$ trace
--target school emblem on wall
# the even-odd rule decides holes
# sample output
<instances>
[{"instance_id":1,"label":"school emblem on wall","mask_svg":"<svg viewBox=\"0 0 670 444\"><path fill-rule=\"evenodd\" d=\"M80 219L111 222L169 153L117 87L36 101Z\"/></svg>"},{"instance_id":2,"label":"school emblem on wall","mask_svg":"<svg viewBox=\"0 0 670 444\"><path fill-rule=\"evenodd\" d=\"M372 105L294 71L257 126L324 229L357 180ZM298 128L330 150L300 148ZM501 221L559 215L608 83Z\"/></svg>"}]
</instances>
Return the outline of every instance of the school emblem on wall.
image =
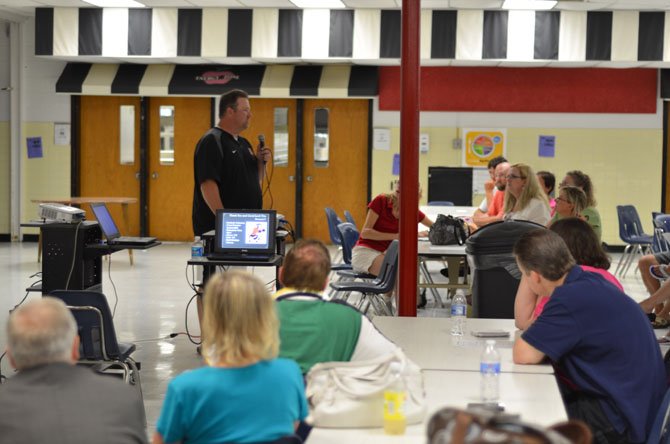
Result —
<instances>
[{"instance_id":1,"label":"school emblem on wall","mask_svg":"<svg viewBox=\"0 0 670 444\"><path fill-rule=\"evenodd\" d=\"M506 151L505 147L506 133L506 129L462 129L463 139L463 148L462 165L473 167L487 167L488 162L492 159L498 156L504 156Z\"/></svg>"}]
</instances>

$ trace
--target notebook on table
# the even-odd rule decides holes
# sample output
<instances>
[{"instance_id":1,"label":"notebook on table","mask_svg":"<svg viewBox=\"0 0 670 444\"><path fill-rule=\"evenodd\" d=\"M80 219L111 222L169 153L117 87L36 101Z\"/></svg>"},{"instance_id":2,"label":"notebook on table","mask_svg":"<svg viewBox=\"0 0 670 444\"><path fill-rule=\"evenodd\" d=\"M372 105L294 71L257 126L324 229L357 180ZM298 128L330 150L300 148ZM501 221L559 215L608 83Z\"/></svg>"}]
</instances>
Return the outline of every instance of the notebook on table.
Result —
<instances>
[{"instance_id":1,"label":"notebook on table","mask_svg":"<svg viewBox=\"0 0 670 444\"><path fill-rule=\"evenodd\" d=\"M92 203L90 206L101 228L101 230L107 241L107 245L122 245L139 246L148 245L156 241L156 237L141 237L121 236L117 226L112 217L108 209L104 203Z\"/></svg>"},{"instance_id":2,"label":"notebook on table","mask_svg":"<svg viewBox=\"0 0 670 444\"><path fill-rule=\"evenodd\" d=\"M272 258L275 253L276 235L275 231L276 225L276 210L230 210L224 209L217 211L216 218L214 247L207 257L211 259L224 260L257 261L266 261Z\"/></svg>"}]
</instances>

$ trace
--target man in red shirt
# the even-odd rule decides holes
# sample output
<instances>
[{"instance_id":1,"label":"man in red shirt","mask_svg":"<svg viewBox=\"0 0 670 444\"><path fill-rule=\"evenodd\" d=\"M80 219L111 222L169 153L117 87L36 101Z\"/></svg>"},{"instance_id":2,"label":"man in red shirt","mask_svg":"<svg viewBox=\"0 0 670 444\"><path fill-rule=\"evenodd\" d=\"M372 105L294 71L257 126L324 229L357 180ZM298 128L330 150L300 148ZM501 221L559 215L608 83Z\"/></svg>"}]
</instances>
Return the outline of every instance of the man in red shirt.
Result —
<instances>
[{"instance_id":1,"label":"man in red shirt","mask_svg":"<svg viewBox=\"0 0 670 444\"><path fill-rule=\"evenodd\" d=\"M497 165L495 171L495 183L497 191L494 194L486 214L478 210L475 213L473 220L474 224L479 228L485 225L502 220L504 214L503 210L504 206L504 198L507 181L506 176L510 166L509 162L504 162Z\"/></svg>"}]
</instances>

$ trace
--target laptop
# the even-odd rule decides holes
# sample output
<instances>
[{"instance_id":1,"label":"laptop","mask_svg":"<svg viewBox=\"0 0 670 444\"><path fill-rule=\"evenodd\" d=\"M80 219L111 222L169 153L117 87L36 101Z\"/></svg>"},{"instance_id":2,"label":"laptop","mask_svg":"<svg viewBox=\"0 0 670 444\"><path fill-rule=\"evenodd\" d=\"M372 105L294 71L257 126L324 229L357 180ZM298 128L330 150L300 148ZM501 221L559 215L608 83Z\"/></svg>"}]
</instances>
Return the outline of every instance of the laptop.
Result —
<instances>
[{"instance_id":1,"label":"laptop","mask_svg":"<svg viewBox=\"0 0 670 444\"><path fill-rule=\"evenodd\" d=\"M224 209L217 211L216 218L214 247L207 257L211 259L226 260L267 261L275 255L276 233L276 210L232 210Z\"/></svg>"},{"instance_id":2,"label":"laptop","mask_svg":"<svg viewBox=\"0 0 670 444\"><path fill-rule=\"evenodd\" d=\"M156 237L142 237L120 236L120 233L108 209L104 203L92 203L90 206L94 214L109 245L126 245L139 246L148 245L156 241Z\"/></svg>"}]
</instances>

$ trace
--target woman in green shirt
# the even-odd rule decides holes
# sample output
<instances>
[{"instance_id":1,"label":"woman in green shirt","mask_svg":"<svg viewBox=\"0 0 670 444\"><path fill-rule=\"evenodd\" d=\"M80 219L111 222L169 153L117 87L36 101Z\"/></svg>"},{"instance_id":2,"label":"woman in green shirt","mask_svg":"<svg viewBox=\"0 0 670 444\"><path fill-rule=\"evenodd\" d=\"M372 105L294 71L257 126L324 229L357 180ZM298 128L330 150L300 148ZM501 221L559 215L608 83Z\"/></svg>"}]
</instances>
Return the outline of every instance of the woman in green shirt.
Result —
<instances>
[{"instance_id":1,"label":"woman in green shirt","mask_svg":"<svg viewBox=\"0 0 670 444\"><path fill-rule=\"evenodd\" d=\"M599 241L601 240L602 230L600 214L596 208L596 203L594 195L593 185L589 176L581 171L577 170L566 172L566 176L560 184L560 186L575 186L583 190L587 198L586 207L581 211L581 215L589 224L593 229L597 236Z\"/></svg>"}]
</instances>

